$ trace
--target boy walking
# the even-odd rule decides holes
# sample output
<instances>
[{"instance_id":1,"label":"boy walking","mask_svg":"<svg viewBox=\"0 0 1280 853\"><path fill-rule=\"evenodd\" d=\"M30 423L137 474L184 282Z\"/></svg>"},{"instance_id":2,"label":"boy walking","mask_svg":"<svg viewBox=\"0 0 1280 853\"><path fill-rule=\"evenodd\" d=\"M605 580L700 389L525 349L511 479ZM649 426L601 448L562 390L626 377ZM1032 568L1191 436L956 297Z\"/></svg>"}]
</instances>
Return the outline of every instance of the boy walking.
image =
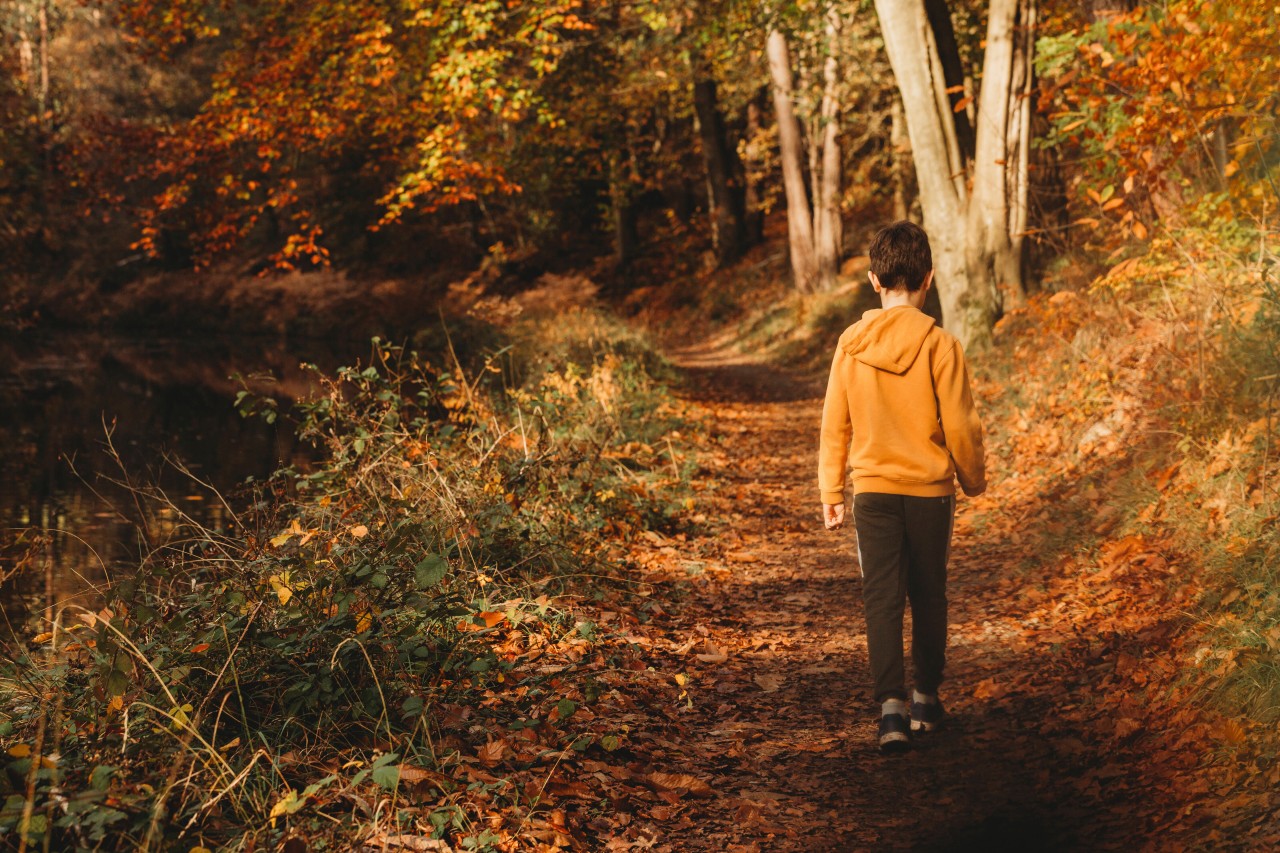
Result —
<instances>
[{"instance_id":1,"label":"boy walking","mask_svg":"<svg viewBox=\"0 0 1280 853\"><path fill-rule=\"evenodd\" d=\"M946 573L952 527L956 478L966 496L980 495L986 488L982 427L971 394L968 373L960 343L921 311L934 274L928 237L918 225L904 221L882 228L869 249L871 284L880 297L882 308L871 310L842 334L833 359L822 417L819 462L819 483L826 529L839 529L845 520L845 462L852 462L854 493L853 514L863 578L863 595L875 701L882 704L878 743L884 753L908 749L908 731L930 731L940 724L945 713L936 693L943 679L947 625ZM912 651L914 686L908 725L903 655L903 617L906 597L910 599L913 614Z\"/></svg>"}]
</instances>

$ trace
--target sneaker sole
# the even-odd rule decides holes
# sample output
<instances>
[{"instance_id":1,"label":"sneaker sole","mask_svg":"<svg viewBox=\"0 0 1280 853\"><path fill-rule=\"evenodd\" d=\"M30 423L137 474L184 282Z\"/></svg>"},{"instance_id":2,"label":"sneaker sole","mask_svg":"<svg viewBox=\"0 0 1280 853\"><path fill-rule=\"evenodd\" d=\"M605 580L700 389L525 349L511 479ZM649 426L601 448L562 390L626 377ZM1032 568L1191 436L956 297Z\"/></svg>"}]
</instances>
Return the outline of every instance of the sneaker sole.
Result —
<instances>
[{"instance_id":1,"label":"sneaker sole","mask_svg":"<svg viewBox=\"0 0 1280 853\"><path fill-rule=\"evenodd\" d=\"M904 752L908 750L910 746L910 742L909 737L904 733L898 732L895 732L882 736L879 741L879 748L882 753L891 754Z\"/></svg>"},{"instance_id":2,"label":"sneaker sole","mask_svg":"<svg viewBox=\"0 0 1280 853\"><path fill-rule=\"evenodd\" d=\"M913 719L910 723L911 732L931 732L936 730L941 726L941 722L928 722Z\"/></svg>"}]
</instances>

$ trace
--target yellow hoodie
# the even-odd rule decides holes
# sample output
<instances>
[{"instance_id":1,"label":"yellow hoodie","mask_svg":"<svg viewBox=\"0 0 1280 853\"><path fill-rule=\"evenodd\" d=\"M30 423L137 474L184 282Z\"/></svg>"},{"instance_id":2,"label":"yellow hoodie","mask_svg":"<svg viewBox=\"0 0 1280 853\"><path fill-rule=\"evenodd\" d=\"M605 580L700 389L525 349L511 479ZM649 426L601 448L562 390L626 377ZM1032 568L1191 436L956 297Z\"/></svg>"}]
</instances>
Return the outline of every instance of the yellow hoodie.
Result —
<instances>
[{"instance_id":1,"label":"yellow hoodie","mask_svg":"<svg viewBox=\"0 0 1280 853\"><path fill-rule=\"evenodd\" d=\"M969 377L960 343L922 312L910 306L871 310L842 334L832 364L822 418L819 464L819 484L823 504L844 503L846 460L852 463L855 493L874 492L930 497L955 494L955 477L966 495L982 494L986 484L982 427L970 391Z\"/></svg>"}]
</instances>

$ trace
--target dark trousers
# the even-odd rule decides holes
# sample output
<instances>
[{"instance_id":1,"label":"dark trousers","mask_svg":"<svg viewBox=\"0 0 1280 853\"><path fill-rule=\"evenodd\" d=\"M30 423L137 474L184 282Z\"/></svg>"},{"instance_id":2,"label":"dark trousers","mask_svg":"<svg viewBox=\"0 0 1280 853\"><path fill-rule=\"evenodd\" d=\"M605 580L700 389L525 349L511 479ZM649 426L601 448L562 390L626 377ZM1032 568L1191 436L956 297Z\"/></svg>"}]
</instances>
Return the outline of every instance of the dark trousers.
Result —
<instances>
[{"instance_id":1,"label":"dark trousers","mask_svg":"<svg viewBox=\"0 0 1280 853\"><path fill-rule=\"evenodd\" d=\"M903 619L906 598L911 602L913 627L911 647L915 690L935 694L943 679L947 626L946 576L954 511L954 497L918 497L879 493L860 493L854 498L854 518L863 578L863 591L869 653L876 703L892 698L906 699L903 644Z\"/></svg>"}]
</instances>

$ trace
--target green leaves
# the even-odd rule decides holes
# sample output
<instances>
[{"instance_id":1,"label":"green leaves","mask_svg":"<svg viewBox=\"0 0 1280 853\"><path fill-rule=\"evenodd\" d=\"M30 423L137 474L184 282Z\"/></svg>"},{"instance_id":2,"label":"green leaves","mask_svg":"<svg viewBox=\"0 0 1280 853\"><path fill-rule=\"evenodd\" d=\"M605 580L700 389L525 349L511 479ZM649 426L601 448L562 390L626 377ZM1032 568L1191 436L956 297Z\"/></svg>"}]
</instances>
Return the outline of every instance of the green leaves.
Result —
<instances>
[{"instance_id":1,"label":"green leaves","mask_svg":"<svg viewBox=\"0 0 1280 853\"><path fill-rule=\"evenodd\" d=\"M414 570L414 576L415 584L419 590L428 590L441 583L449 570L449 564L447 560L438 554L430 554L415 565Z\"/></svg>"}]
</instances>

